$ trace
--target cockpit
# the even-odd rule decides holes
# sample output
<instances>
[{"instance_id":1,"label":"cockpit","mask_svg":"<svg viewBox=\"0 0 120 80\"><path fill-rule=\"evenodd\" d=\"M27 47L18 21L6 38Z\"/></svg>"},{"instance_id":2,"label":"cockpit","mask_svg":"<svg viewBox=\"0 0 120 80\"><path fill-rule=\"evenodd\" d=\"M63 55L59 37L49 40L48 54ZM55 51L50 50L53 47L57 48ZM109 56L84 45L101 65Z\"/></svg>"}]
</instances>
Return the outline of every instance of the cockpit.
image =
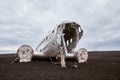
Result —
<instances>
[{"instance_id":1,"label":"cockpit","mask_svg":"<svg viewBox=\"0 0 120 80\"><path fill-rule=\"evenodd\" d=\"M63 38L64 36L65 45L67 49L68 53L69 52L76 47L77 42L78 42L81 37L80 35L82 34L82 28L81 30L80 25L74 22L67 22L69 23L64 23L58 26L58 33L60 33L64 35Z\"/></svg>"}]
</instances>

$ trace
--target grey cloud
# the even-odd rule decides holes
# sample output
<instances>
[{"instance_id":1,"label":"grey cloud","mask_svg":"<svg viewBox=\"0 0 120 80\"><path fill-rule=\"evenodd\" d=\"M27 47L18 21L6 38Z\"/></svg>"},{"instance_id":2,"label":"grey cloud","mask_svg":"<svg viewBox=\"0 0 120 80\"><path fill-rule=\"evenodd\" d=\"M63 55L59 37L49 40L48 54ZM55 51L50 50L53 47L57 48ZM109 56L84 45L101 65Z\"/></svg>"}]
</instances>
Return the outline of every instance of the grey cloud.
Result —
<instances>
[{"instance_id":1,"label":"grey cloud","mask_svg":"<svg viewBox=\"0 0 120 80\"><path fill-rule=\"evenodd\" d=\"M114 1L112 0L90 0L92 1L86 0L83 1L79 0L75 0L77 1L71 0L43 0L45 1L39 0L0 0L0 40L1 40L0 44L8 45L10 46L15 45L28 44L34 47L40 42L42 36L46 34L47 34L48 30L54 27L58 24L64 21L75 21L79 23L81 23L80 24L84 30L84 35L80 41L78 47L76 48L84 47L88 49L89 50L101 50L120 49L119 43L120 39L120 23L120 10L119 6L120 2L119 0Z\"/></svg>"}]
</instances>

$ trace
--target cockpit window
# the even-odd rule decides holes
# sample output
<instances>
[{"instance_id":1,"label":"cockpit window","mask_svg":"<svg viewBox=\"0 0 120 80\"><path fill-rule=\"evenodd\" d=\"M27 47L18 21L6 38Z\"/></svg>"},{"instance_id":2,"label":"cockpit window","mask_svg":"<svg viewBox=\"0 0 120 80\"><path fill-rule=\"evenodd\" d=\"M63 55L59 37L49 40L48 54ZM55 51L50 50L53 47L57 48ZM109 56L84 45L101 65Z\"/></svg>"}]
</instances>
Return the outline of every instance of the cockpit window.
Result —
<instances>
[{"instance_id":1,"label":"cockpit window","mask_svg":"<svg viewBox=\"0 0 120 80\"><path fill-rule=\"evenodd\" d=\"M60 25L58 25L58 28L60 28Z\"/></svg>"},{"instance_id":2,"label":"cockpit window","mask_svg":"<svg viewBox=\"0 0 120 80\"><path fill-rule=\"evenodd\" d=\"M54 33L54 30L51 32Z\"/></svg>"}]
</instances>

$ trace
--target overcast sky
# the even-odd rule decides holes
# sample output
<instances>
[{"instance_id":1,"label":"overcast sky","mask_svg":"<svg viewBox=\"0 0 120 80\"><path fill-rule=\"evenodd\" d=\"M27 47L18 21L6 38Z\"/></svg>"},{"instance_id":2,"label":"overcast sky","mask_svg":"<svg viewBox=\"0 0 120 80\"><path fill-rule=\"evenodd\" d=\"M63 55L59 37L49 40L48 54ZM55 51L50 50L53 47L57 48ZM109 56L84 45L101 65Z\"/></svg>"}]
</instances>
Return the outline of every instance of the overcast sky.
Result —
<instances>
[{"instance_id":1,"label":"overcast sky","mask_svg":"<svg viewBox=\"0 0 120 80\"><path fill-rule=\"evenodd\" d=\"M86 48L90 51L112 50L120 50L120 0L0 0L0 53L11 52L16 52L16 51L22 44L26 44L31 45L35 50L35 48L40 42L43 36L46 35L49 30L50 29L55 27L56 25L61 23L65 21L74 21L80 24L84 31L84 34L82 38L77 46L77 50L78 49L83 47Z\"/></svg>"}]
</instances>

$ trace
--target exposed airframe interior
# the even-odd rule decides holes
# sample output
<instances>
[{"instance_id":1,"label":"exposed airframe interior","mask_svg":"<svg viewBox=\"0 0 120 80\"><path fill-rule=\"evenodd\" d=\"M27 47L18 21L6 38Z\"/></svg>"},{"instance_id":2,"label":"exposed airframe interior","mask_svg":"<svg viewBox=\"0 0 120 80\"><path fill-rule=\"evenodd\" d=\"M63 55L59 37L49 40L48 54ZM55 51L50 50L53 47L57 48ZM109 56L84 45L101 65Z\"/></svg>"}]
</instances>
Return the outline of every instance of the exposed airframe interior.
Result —
<instances>
[{"instance_id":1,"label":"exposed airframe interior","mask_svg":"<svg viewBox=\"0 0 120 80\"><path fill-rule=\"evenodd\" d=\"M70 51L75 49L76 45L81 37L82 37L83 33L83 31L80 26L81 25L74 23L76 22L71 22L73 23L66 23L59 25L58 24L57 34L63 34L64 36L65 45L67 49L68 54Z\"/></svg>"}]
</instances>

